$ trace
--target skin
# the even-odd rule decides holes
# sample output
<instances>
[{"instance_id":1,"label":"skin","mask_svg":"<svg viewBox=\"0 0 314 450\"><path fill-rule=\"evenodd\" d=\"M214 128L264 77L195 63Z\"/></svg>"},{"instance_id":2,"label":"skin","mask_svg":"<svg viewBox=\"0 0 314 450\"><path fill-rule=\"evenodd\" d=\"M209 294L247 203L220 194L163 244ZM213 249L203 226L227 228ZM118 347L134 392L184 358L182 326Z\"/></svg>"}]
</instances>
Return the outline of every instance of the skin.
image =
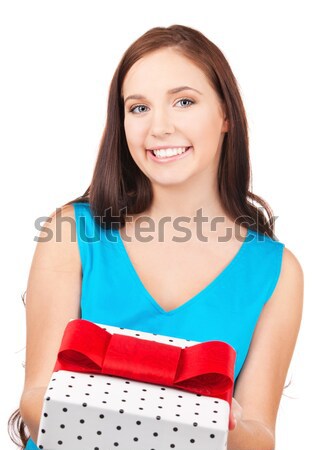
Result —
<instances>
[{"instance_id":1,"label":"skin","mask_svg":"<svg viewBox=\"0 0 314 450\"><path fill-rule=\"evenodd\" d=\"M203 214L209 217L222 216L226 215L220 203L217 186L217 169L224 136L228 129L228 123L224 113L223 107L205 75L199 68L170 48L154 52L137 61L128 72L123 84L122 91L125 100L125 117L124 124L126 137L130 153L136 164L151 181L154 193L154 200L151 209L145 212L154 219L166 216L178 216L182 215L190 217L196 215L197 209L202 208ZM170 147L177 146L193 146L192 153L187 157L175 162L164 164L156 164L145 149L165 145ZM182 86L189 86L198 91L186 89L169 95L168 90ZM127 97L140 94L144 97L140 99L127 99Z\"/></svg>"},{"instance_id":2,"label":"skin","mask_svg":"<svg viewBox=\"0 0 314 450\"><path fill-rule=\"evenodd\" d=\"M224 134L228 128L228 123L223 113L223 109L203 73L188 60L169 48L147 55L130 69L123 86L123 95L144 94L146 99L126 102L125 128L129 149L134 160L151 181L154 192L154 203L147 213L155 220L166 215L183 215L192 217L199 208L210 218L224 213L217 194L216 179L217 165ZM275 290L261 312L252 340L247 358L238 378L232 403L228 441L228 450L273 450L275 443L275 423L281 395L297 338L301 320L303 300L303 272L299 262L291 251L284 247L281 271ZM43 227L51 233L52 239L37 243L30 270L27 287L26 308L27 327L25 381L20 403L21 414L30 432L32 439L36 442L44 395L53 370L64 329L70 319L80 318L80 308L82 269L77 241L72 238L73 229L69 221L62 221L60 231L57 216L62 215L75 221L74 207L70 205L62 208L57 214L52 213ZM164 144L193 146L192 154L177 162L161 166L148 159L145 148ZM169 96L166 91L182 85L189 85L203 93L182 92ZM134 103L145 105L144 114L139 116L127 112ZM183 107L187 102L178 103L184 96L196 100L193 106ZM38 237L46 238L46 232L42 231Z\"/></svg>"}]
</instances>

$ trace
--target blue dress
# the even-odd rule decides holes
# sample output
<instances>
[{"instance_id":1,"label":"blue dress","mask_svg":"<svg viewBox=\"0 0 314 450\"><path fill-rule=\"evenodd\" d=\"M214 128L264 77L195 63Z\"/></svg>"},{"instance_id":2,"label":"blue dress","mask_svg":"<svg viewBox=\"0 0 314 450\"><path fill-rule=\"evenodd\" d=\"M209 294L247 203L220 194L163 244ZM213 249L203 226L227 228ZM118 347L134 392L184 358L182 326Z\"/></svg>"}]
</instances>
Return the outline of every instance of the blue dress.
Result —
<instances>
[{"instance_id":1,"label":"blue dress","mask_svg":"<svg viewBox=\"0 0 314 450\"><path fill-rule=\"evenodd\" d=\"M284 244L250 229L238 252L217 277L196 295L180 306L168 312L161 307L143 285L129 257L120 234L119 230L104 230L95 223L88 203L74 203L76 226L76 232L82 267L81 317L93 322L198 341L220 340L229 343L236 351L235 382L245 361L256 324L264 305L272 295L278 281L281 269ZM27 445L27 450L38 449L30 439Z\"/></svg>"}]
</instances>

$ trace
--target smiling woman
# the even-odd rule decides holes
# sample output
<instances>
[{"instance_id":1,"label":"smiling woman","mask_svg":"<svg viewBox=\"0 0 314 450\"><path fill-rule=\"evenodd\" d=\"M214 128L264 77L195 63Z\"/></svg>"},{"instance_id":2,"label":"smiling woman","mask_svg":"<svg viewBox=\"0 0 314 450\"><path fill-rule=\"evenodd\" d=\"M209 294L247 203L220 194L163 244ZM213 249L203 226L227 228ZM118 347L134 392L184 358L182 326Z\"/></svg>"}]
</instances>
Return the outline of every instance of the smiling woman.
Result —
<instances>
[{"instance_id":1,"label":"smiling woman","mask_svg":"<svg viewBox=\"0 0 314 450\"><path fill-rule=\"evenodd\" d=\"M303 295L303 271L297 259L275 236L271 208L264 200L251 192L248 130L245 111L234 75L222 52L200 32L186 26L155 27L137 39L125 52L114 74L109 91L107 120L90 186L83 195L65 204L57 214L52 214L45 227L52 230L53 239L38 242L29 275L26 306L27 312L27 340L25 384L19 410L12 418L27 449L35 449L44 394L52 373L64 328L70 319L81 318L95 322L202 342L214 340L227 342L236 350L235 381L229 427L228 450L272 450L275 445L275 428L277 412L301 322ZM75 222L77 241L73 242L71 227L62 219L62 240L57 243L55 229L65 214ZM161 237L159 226L148 238L140 235L142 220L165 225ZM174 237L179 219L187 222L188 239ZM93 235L97 227L99 239L87 240L82 237ZM107 239L109 231L113 232L115 239ZM212 226L199 229L206 222Z\"/></svg>"}]
</instances>

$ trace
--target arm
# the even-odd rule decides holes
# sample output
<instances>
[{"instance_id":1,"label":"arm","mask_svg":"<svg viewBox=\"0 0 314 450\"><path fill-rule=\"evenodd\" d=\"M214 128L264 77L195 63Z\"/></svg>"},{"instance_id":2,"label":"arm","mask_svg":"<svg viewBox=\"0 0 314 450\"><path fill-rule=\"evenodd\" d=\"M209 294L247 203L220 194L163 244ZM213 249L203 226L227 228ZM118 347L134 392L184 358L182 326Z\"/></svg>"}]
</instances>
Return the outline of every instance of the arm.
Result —
<instances>
[{"instance_id":1,"label":"arm","mask_svg":"<svg viewBox=\"0 0 314 450\"><path fill-rule=\"evenodd\" d=\"M26 347L26 360L24 389L20 401L20 412L30 432L31 437L36 443L44 396L55 364L64 329L69 320L80 317L81 271L80 255L76 241L74 207L70 205L64 207L56 214L52 214L50 223L46 222L45 227L52 236L47 242L38 242L34 254L28 279L26 303L26 322L27 326ZM61 242L57 242L56 230L61 213L63 218L62 225L58 224L61 235ZM39 236L47 239L47 233L42 231ZM65 216L73 222L65 221Z\"/></svg>"},{"instance_id":2,"label":"arm","mask_svg":"<svg viewBox=\"0 0 314 450\"><path fill-rule=\"evenodd\" d=\"M228 450L273 450L275 446L275 428L277 414L284 385L298 335L301 320L303 303L303 272L297 258L285 247L283 257L281 273L275 291L264 307L257 324L246 360L237 381L234 393L235 402L232 408L238 418L236 427L233 429L234 424L232 419L228 440Z\"/></svg>"}]
</instances>

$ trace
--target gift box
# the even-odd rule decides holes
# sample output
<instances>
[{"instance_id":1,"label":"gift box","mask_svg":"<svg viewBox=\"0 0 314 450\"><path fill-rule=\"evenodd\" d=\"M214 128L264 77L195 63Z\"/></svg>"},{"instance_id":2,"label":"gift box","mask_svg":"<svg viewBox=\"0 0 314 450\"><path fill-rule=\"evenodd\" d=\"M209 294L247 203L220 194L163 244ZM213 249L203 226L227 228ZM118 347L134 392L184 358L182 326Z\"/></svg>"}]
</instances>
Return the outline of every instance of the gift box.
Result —
<instances>
[{"instance_id":1,"label":"gift box","mask_svg":"<svg viewBox=\"0 0 314 450\"><path fill-rule=\"evenodd\" d=\"M98 325L82 319L72 321L67 325L58 355L58 359L45 396L39 429L37 445L40 449L51 450L61 449L68 450L154 450L176 449L181 450L222 450L227 448L229 416L233 389L233 375L235 359L235 350L227 344L219 341L198 342L106 325Z\"/></svg>"}]
</instances>

